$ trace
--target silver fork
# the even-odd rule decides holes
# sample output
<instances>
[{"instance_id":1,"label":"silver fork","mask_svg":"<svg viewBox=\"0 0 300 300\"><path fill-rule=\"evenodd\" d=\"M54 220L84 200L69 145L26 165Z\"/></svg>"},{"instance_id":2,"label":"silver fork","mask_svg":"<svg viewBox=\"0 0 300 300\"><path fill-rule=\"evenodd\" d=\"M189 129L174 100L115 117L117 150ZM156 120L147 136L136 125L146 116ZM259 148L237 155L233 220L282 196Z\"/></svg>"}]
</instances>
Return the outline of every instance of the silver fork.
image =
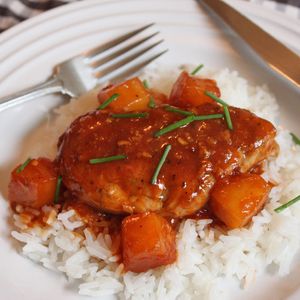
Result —
<instances>
[{"instance_id":1,"label":"silver fork","mask_svg":"<svg viewBox=\"0 0 300 300\"><path fill-rule=\"evenodd\" d=\"M61 93L76 98L97 86L109 80L117 81L123 79L136 73L148 64L166 52L167 50L151 55L134 64L130 64L134 61L138 61L138 58L164 41L163 40L147 45L146 42L155 36L160 32L157 32L141 38L128 44L127 41L155 24L152 23L123 35L116 38L91 50L74 57L55 66L53 74L48 80L44 82L32 87L6 97L0 99L0 111L45 95L53 93ZM101 58L98 56L107 53L107 55ZM143 45L142 50L137 48ZM108 64L108 67L100 68ZM118 69L124 67L122 70Z\"/></svg>"}]
</instances>

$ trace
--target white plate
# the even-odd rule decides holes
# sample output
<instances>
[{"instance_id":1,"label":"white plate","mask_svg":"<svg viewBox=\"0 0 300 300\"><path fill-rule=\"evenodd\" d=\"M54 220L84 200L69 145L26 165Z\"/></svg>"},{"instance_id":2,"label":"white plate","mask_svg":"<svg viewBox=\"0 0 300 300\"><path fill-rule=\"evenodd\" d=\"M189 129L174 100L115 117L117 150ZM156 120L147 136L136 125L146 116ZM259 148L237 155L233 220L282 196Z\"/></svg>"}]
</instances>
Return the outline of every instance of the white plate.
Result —
<instances>
[{"instance_id":1,"label":"white plate","mask_svg":"<svg viewBox=\"0 0 300 300\"><path fill-rule=\"evenodd\" d=\"M282 113L282 123L290 129L300 133L297 126L300 113L299 98L299 91L268 69L240 40L237 36L228 30L223 31L219 30L220 23L214 23L193 0L154 0L150 1L132 0L92 0L80 2L55 9L23 23L2 34L0 38L0 97L11 93L47 78L51 73L52 66L82 51L109 39L113 36L144 24L156 22L170 50L161 60L165 63L181 63L196 62L203 63L210 68L221 68L226 67L237 70L252 83L267 83L279 100ZM16 251L16 244L9 238L8 209L5 200L9 171L22 157L22 151L26 145L26 136L46 117L49 110L62 102L62 97L50 96L0 113L0 189L3 198L0 202L0 267L0 298L5 300L26 299L34 300L43 299L84 299L76 294L76 288L69 285L62 275L58 275L39 266L20 256ZM297 52L300 53L300 23L278 12L239 0L228 1ZM258 280L258 284L243 293L234 293L238 299L281 299L289 297L300 285L300 272L296 270L287 278L267 277ZM300 299L295 293L290 299Z\"/></svg>"}]
</instances>

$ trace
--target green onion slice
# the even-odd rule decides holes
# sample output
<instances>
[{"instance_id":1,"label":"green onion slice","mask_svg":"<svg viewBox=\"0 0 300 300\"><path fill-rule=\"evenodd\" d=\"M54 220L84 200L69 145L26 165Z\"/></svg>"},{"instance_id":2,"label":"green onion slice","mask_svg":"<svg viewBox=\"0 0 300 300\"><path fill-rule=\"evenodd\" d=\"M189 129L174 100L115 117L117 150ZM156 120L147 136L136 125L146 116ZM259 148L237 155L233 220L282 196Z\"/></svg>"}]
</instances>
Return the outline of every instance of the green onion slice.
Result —
<instances>
[{"instance_id":1,"label":"green onion slice","mask_svg":"<svg viewBox=\"0 0 300 300\"><path fill-rule=\"evenodd\" d=\"M217 102L224 106L228 106L228 104L224 101L216 96L214 93L207 91L205 91L204 94L208 96Z\"/></svg>"},{"instance_id":2,"label":"green onion slice","mask_svg":"<svg viewBox=\"0 0 300 300\"><path fill-rule=\"evenodd\" d=\"M193 115L193 112L182 110L172 106L165 106L165 110L171 112L173 112L188 116Z\"/></svg>"},{"instance_id":3,"label":"green onion slice","mask_svg":"<svg viewBox=\"0 0 300 300\"><path fill-rule=\"evenodd\" d=\"M30 158L28 158L24 163L17 168L16 173L18 173L22 172L25 168L30 162L32 159Z\"/></svg>"},{"instance_id":4,"label":"green onion slice","mask_svg":"<svg viewBox=\"0 0 300 300\"><path fill-rule=\"evenodd\" d=\"M97 109L97 110L101 110L105 108L112 102L116 100L120 95L116 93L117 94L114 94L101 104Z\"/></svg>"},{"instance_id":5,"label":"green onion slice","mask_svg":"<svg viewBox=\"0 0 300 300\"><path fill-rule=\"evenodd\" d=\"M149 85L147 80L145 80L147 79L143 80L143 84L146 89L149 89Z\"/></svg>"},{"instance_id":6,"label":"green onion slice","mask_svg":"<svg viewBox=\"0 0 300 300\"><path fill-rule=\"evenodd\" d=\"M202 121L206 120L223 118L224 117L223 114L213 114L209 115L204 115L200 116L194 115L189 116L174 123L169 125L170 126L165 127L158 131L154 133L154 136L157 137L174 130L181 127L185 126L194 121Z\"/></svg>"},{"instance_id":7,"label":"green onion slice","mask_svg":"<svg viewBox=\"0 0 300 300\"><path fill-rule=\"evenodd\" d=\"M205 65L201 64L197 66L191 73L191 75L194 75L200 71L204 66Z\"/></svg>"},{"instance_id":8,"label":"green onion slice","mask_svg":"<svg viewBox=\"0 0 300 300\"><path fill-rule=\"evenodd\" d=\"M230 113L228 108L228 104L226 102L219 98L214 94L208 91L205 91L204 94L208 96L223 106L224 110L225 117L227 124L228 128L231 130L233 130L233 125L231 120Z\"/></svg>"},{"instance_id":9,"label":"green onion slice","mask_svg":"<svg viewBox=\"0 0 300 300\"><path fill-rule=\"evenodd\" d=\"M152 178L151 180L151 184L156 184L157 182L157 178L162 167L170 150L171 150L171 145L168 144L165 148L162 156L161 157L159 162L156 168Z\"/></svg>"},{"instance_id":10,"label":"green onion slice","mask_svg":"<svg viewBox=\"0 0 300 300\"><path fill-rule=\"evenodd\" d=\"M292 137L293 141L296 145L300 145L300 140L294 133L290 133L290 134Z\"/></svg>"},{"instance_id":11,"label":"green onion slice","mask_svg":"<svg viewBox=\"0 0 300 300\"><path fill-rule=\"evenodd\" d=\"M273 210L278 213L280 213L281 212L290 206L294 204L299 201L300 201L300 195L298 195L298 196L284 204Z\"/></svg>"},{"instance_id":12,"label":"green onion slice","mask_svg":"<svg viewBox=\"0 0 300 300\"><path fill-rule=\"evenodd\" d=\"M149 113L145 112L143 113L132 113L116 114L111 114L111 117L114 118L144 118L149 116Z\"/></svg>"},{"instance_id":13,"label":"green onion slice","mask_svg":"<svg viewBox=\"0 0 300 300\"><path fill-rule=\"evenodd\" d=\"M148 107L153 109L154 108L156 107L156 104L154 100L154 98L151 94L150 99L148 105Z\"/></svg>"},{"instance_id":14,"label":"green onion slice","mask_svg":"<svg viewBox=\"0 0 300 300\"><path fill-rule=\"evenodd\" d=\"M60 192L62 181L62 176L60 175L57 180L55 194L54 200L54 204L57 204L59 199Z\"/></svg>"},{"instance_id":15,"label":"green onion slice","mask_svg":"<svg viewBox=\"0 0 300 300\"><path fill-rule=\"evenodd\" d=\"M227 125L230 130L233 130L233 127L230 114L228 107L229 106L223 106L225 118L227 123Z\"/></svg>"},{"instance_id":16,"label":"green onion slice","mask_svg":"<svg viewBox=\"0 0 300 300\"><path fill-rule=\"evenodd\" d=\"M114 156L105 157L99 158L94 158L89 160L89 163L92 164L96 164L109 162L113 161L126 159L128 157L125 155L116 155Z\"/></svg>"}]
</instances>

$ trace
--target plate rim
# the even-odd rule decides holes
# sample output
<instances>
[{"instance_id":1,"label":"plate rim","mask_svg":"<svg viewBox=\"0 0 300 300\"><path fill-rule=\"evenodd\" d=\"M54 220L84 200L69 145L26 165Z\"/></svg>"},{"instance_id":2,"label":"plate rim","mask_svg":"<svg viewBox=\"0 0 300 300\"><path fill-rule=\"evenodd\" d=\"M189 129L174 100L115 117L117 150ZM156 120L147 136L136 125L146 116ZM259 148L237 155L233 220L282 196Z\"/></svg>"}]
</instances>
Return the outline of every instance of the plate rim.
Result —
<instances>
[{"instance_id":1,"label":"plate rim","mask_svg":"<svg viewBox=\"0 0 300 300\"><path fill-rule=\"evenodd\" d=\"M125 1L123 0L84 0L86 1L71 2L44 12L31 18L27 19L8 29L0 34L0 43L6 42L10 39L16 37L15 35L17 35L27 31L32 27L38 25L38 23L42 23L46 22L50 19L55 18L67 12L79 9L81 7L87 7L95 5L99 5L115 3ZM263 13L268 20L273 20L269 13L277 15L284 19L290 22L279 22L285 26L291 22L296 24L300 26L300 20L290 17L286 14L280 11L275 10L269 7L264 6L264 10L259 10L263 6L257 3L240 0L225 0L229 3L234 3L239 6L248 8L249 7L259 12L259 14L263 14L260 12L268 11L268 13ZM300 27L290 25L289 27L298 28L300 33ZM135 1L137 2L142 0L126 0L129 1ZM174 1L180 2L183 0L171 0ZM192 0L185 0L188 1L194 1Z\"/></svg>"},{"instance_id":2,"label":"plate rim","mask_svg":"<svg viewBox=\"0 0 300 300\"><path fill-rule=\"evenodd\" d=\"M88 0L84 1L74 2L54 8L51 10L47 11L25 21L20 23L1 34L0 35L0 43L7 48L3 50L3 54L0 57L0 66L15 55L17 55L20 50L26 49L26 37L33 27L39 25L45 28L48 23L58 18L66 16L83 8L89 9L94 6L101 7L104 5L108 5L122 3L122 0ZM288 16L281 12L268 8L261 10L261 5L256 3L239 0L225 0L238 7L244 7L241 9L248 9L254 17L265 19L268 22L273 22L274 26L283 27L286 31L291 31L290 27L299 28L299 34L300 32L300 20L288 18ZM20 39L23 35L25 42L18 45L14 51L8 51L12 48L9 44L10 42L13 46L15 39ZM293 39L290 39L288 44L293 47L297 48L297 42L293 43ZM292 21L292 25L286 26L287 22L283 22L283 25L281 19ZM176 1L178 3L183 3L182 0L167 0L170 2ZM141 0L128 0L125 2L129 2L133 3ZM191 13L198 14L198 12L190 10L186 13ZM183 0L186 1L195 2L195 5L197 5L196 1L190 0ZM14 71L8 73L8 79ZM39 40L41 36L38 36L34 42ZM274 18L279 15L281 18ZM158 2L161 0L156 0L154 1ZM280 23L276 21L280 19ZM57 29L61 31L61 28ZM294 35L295 31L293 31Z\"/></svg>"}]
</instances>

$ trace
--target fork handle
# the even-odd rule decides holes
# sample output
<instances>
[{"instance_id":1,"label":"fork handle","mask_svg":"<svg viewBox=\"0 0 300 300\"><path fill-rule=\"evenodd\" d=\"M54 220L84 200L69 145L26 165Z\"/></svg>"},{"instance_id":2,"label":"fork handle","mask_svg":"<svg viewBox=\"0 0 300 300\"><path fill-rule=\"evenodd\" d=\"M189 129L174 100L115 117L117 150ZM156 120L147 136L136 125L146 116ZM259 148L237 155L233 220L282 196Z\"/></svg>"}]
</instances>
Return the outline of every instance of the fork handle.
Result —
<instances>
[{"instance_id":1,"label":"fork handle","mask_svg":"<svg viewBox=\"0 0 300 300\"><path fill-rule=\"evenodd\" d=\"M42 83L41 83L29 88L3 98L0 98L0 111L4 110L15 105L24 103L39 97L45 96L45 95L59 92L64 94L68 93L64 88L61 80L60 80L56 77L51 77L50 79Z\"/></svg>"}]
</instances>

